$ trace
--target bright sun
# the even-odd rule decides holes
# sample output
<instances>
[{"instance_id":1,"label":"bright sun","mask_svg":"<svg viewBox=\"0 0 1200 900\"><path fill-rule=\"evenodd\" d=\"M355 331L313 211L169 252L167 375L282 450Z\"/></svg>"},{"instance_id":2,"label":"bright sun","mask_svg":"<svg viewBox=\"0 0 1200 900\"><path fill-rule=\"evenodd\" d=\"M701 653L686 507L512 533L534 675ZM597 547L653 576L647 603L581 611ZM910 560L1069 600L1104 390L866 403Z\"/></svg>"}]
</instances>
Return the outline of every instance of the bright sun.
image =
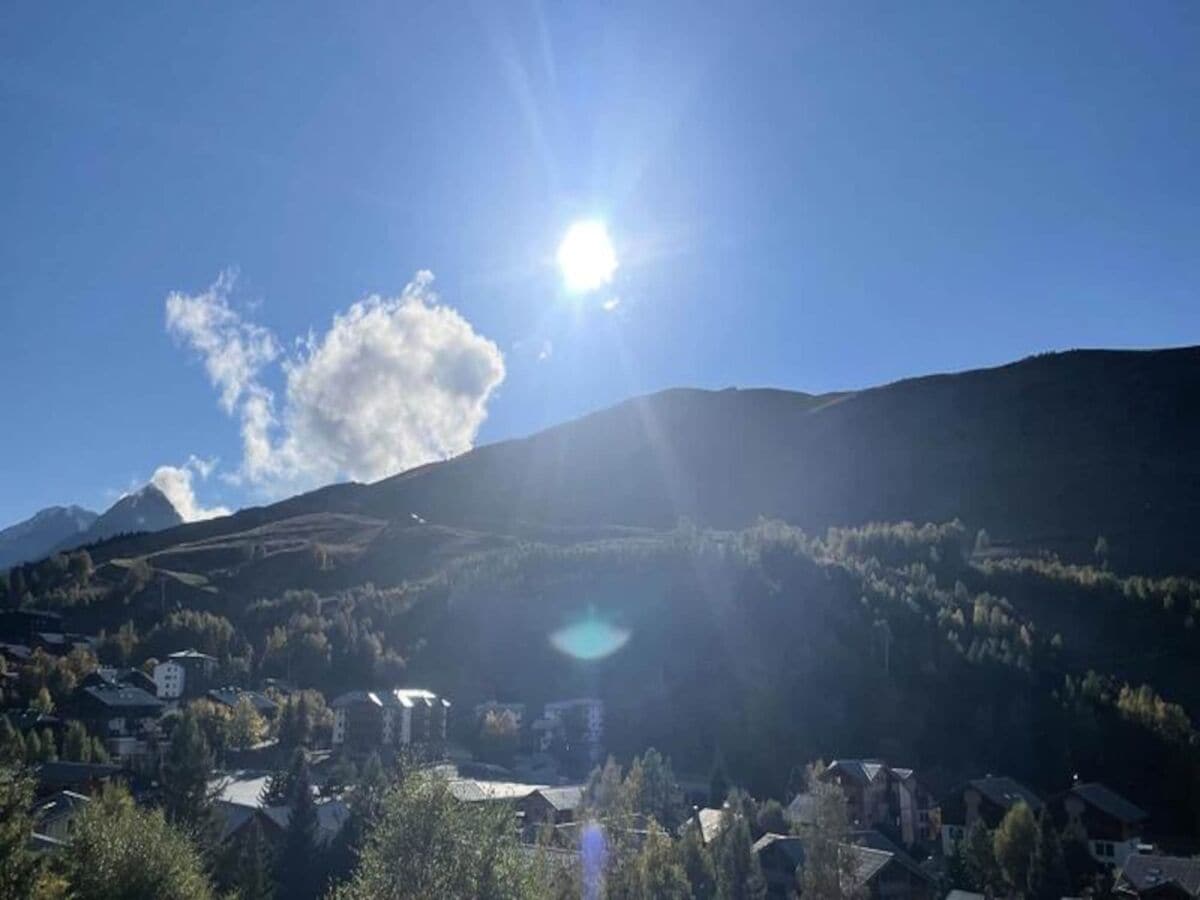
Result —
<instances>
[{"instance_id":1,"label":"bright sun","mask_svg":"<svg viewBox=\"0 0 1200 900\"><path fill-rule=\"evenodd\" d=\"M618 265L616 254L604 223L596 220L576 222L570 226L558 248L557 259L566 288L573 293L583 293L593 291L609 283Z\"/></svg>"}]
</instances>

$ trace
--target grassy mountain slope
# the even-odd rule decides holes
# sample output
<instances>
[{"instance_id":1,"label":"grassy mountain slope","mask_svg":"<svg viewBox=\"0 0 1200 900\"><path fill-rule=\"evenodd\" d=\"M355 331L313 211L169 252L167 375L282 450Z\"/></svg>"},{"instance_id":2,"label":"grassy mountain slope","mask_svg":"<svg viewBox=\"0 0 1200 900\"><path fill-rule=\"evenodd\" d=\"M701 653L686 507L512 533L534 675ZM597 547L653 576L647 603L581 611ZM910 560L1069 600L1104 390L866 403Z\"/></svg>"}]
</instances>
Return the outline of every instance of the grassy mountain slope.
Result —
<instances>
[{"instance_id":1,"label":"grassy mountain slope","mask_svg":"<svg viewBox=\"0 0 1200 900\"><path fill-rule=\"evenodd\" d=\"M494 444L369 485L339 484L230 517L119 543L111 552L126 555L237 532L298 515L347 513L407 524L416 516L434 524L509 535L550 528L670 527L682 516L711 527L742 527L765 515L813 530L875 521L943 521L957 517L1005 544L1053 549L1072 559L1088 559L1097 535L1106 535L1116 567L1147 572L1197 571L1200 537L1191 526L1200 510L1200 347L1157 351L1080 351L1036 357L997 368L908 380L870 390L821 396L773 390L673 390L638 398L523 439Z\"/></svg>"}]
</instances>

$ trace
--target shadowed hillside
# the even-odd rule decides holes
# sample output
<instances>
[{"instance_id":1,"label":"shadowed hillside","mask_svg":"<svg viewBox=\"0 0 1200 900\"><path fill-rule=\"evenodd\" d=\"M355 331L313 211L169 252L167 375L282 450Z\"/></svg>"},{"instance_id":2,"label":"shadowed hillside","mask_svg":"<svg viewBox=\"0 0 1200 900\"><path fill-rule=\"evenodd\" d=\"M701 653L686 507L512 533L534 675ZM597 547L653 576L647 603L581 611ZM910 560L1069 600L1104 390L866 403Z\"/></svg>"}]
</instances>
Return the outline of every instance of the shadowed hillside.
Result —
<instances>
[{"instance_id":1,"label":"shadowed hillside","mask_svg":"<svg viewBox=\"0 0 1200 900\"><path fill-rule=\"evenodd\" d=\"M340 484L223 519L114 544L113 553L127 554L225 534L301 514L354 513L400 523L418 516L431 523L508 535L549 526L669 527L683 516L709 527L740 527L764 515L814 530L873 521L943 521L957 516L973 528L985 527L998 544L1051 548L1072 559L1089 559L1098 534L1107 537L1113 566L1133 571L1194 571L1199 554L1192 524L1200 510L1200 416L1200 347L1157 351L1079 351L1035 357L997 368L908 380L870 390L819 396L775 390L672 390L639 398L523 439L491 445L369 485Z\"/></svg>"}]
</instances>

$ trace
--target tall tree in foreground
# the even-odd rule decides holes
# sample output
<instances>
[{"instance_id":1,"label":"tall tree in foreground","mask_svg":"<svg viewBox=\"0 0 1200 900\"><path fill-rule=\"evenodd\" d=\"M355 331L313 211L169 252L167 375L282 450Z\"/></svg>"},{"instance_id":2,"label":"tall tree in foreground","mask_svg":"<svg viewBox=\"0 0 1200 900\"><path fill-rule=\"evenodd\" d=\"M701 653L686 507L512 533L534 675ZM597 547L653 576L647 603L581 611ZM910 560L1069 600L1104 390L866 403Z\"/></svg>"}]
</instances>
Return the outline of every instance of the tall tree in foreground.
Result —
<instances>
[{"instance_id":1,"label":"tall tree in foreground","mask_svg":"<svg viewBox=\"0 0 1200 900\"><path fill-rule=\"evenodd\" d=\"M70 852L59 857L72 900L209 900L214 896L197 849L183 832L170 824L160 810L148 810L137 807L125 788L109 787L77 816Z\"/></svg>"},{"instance_id":2,"label":"tall tree in foreground","mask_svg":"<svg viewBox=\"0 0 1200 900\"><path fill-rule=\"evenodd\" d=\"M416 900L429 897L486 897L490 900L514 900L530 896L533 871L520 847L512 825L511 812L503 807L491 809L469 808L455 800L444 780L425 774L413 773L388 790L377 826L370 832L351 880L334 891L333 900Z\"/></svg>"},{"instance_id":3,"label":"tall tree in foreground","mask_svg":"<svg viewBox=\"0 0 1200 900\"><path fill-rule=\"evenodd\" d=\"M318 865L317 828L318 823L310 776L304 751L297 747L287 802L290 812L278 861L278 880L285 898L300 900L315 896L321 889L322 867Z\"/></svg>"},{"instance_id":4,"label":"tall tree in foreground","mask_svg":"<svg viewBox=\"0 0 1200 900\"><path fill-rule=\"evenodd\" d=\"M1056 900L1071 893L1071 886L1061 841L1052 818L1044 809L1037 822L1038 833L1028 875L1028 895L1037 900Z\"/></svg>"},{"instance_id":5,"label":"tall tree in foreground","mask_svg":"<svg viewBox=\"0 0 1200 900\"><path fill-rule=\"evenodd\" d=\"M31 895L37 879L38 869L36 860L28 850L27 844L32 830L32 824L29 811L33 795L33 781L20 771L4 767L0 772L0 897L26 897Z\"/></svg>"},{"instance_id":6,"label":"tall tree in foreground","mask_svg":"<svg viewBox=\"0 0 1200 900\"><path fill-rule=\"evenodd\" d=\"M679 852L694 900L711 900L716 894L716 873L713 860L708 848L703 842L699 825L695 823L688 823L680 840Z\"/></svg>"},{"instance_id":7,"label":"tall tree in foreground","mask_svg":"<svg viewBox=\"0 0 1200 900\"><path fill-rule=\"evenodd\" d=\"M849 826L845 798L839 786L820 780L822 767L818 763L810 768L808 778L808 793L811 799L811 819L800 832L805 848L804 866L801 880L803 897L820 897L824 900L842 900L860 896L862 892L856 884L856 862L854 851L844 841Z\"/></svg>"},{"instance_id":8,"label":"tall tree in foreground","mask_svg":"<svg viewBox=\"0 0 1200 900\"><path fill-rule=\"evenodd\" d=\"M164 809L169 820L190 828L201 826L209 811L208 781L213 769L212 755L195 714L189 710L177 721L161 766L161 778Z\"/></svg>"},{"instance_id":9,"label":"tall tree in foreground","mask_svg":"<svg viewBox=\"0 0 1200 900\"><path fill-rule=\"evenodd\" d=\"M749 824L744 815L737 814L728 806L723 814L727 821L721 835L716 841L715 862L717 877L717 895L724 900L759 900L765 896L765 883L759 863L753 852ZM825 898L824 894L812 894L820 897Z\"/></svg>"},{"instance_id":10,"label":"tall tree in foreground","mask_svg":"<svg viewBox=\"0 0 1200 900\"><path fill-rule=\"evenodd\" d=\"M1023 802L1017 802L1008 811L993 835L993 849L996 862L1007 886L1014 892L1023 893L1029 884L1031 863L1039 841L1038 826L1032 810Z\"/></svg>"},{"instance_id":11,"label":"tall tree in foreground","mask_svg":"<svg viewBox=\"0 0 1200 900\"><path fill-rule=\"evenodd\" d=\"M237 891L238 900L272 900L275 894L275 887L273 879L273 868L268 844L259 822L256 818L249 827L245 838L239 845L233 873L234 886Z\"/></svg>"}]
</instances>

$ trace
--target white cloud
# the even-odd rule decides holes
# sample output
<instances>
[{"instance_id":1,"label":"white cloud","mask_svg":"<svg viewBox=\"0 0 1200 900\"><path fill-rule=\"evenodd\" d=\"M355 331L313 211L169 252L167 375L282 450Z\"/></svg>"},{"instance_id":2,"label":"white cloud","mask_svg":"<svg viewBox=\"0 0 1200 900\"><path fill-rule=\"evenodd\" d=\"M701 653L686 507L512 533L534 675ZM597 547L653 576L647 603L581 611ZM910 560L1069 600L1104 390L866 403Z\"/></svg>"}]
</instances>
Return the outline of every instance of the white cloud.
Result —
<instances>
[{"instance_id":1,"label":"white cloud","mask_svg":"<svg viewBox=\"0 0 1200 900\"><path fill-rule=\"evenodd\" d=\"M194 495L193 476L199 476L200 480L205 480L214 469L216 464L215 460L203 460L193 455L183 466L162 465L157 468L149 481L164 494L185 521L191 522L230 514L230 510L224 506L203 507Z\"/></svg>"},{"instance_id":2,"label":"white cloud","mask_svg":"<svg viewBox=\"0 0 1200 900\"><path fill-rule=\"evenodd\" d=\"M168 332L186 343L201 356L210 379L221 395L221 406L231 414L244 393L253 387L258 371L278 356L279 350L273 335L265 328L245 321L229 304L228 297L236 277L231 272L224 272L206 292L193 296L174 291L166 300L166 322Z\"/></svg>"},{"instance_id":3,"label":"white cloud","mask_svg":"<svg viewBox=\"0 0 1200 900\"><path fill-rule=\"evenodd\" d=\"M537 355L538 361L543 361L550 358L553 355L554 349L553 343L549 340L544 340Z\"/></svg>"},{"instance_id":4,"label":"white cloud","mask_svg":"<svg viewBox=\"0 0 1200 900\"><path fill-rule=\"evenodd\" d=\"M615 311L620 306L621 302L620 297L614 296L603 301L601 305L604 311L609 312Z\"/></svg>"},{"instance_id":5,"label":"white cloud","mask_svg":"<svg viewBox=\"0 0 1200 900\"><path fill-rule=\"evenodd\" d=\"M469 450L486 415L489 398L505 376L504 358L495 343L478 334L460 313L438 301L429 272L420 272L397 298L367 297L337 315L324 335L309 334L282 363L285 385L282 413L277 413L275 394L260 381L260 372L279 355L279 344L269 331L244 319L228 302L228 278L196 297L174 292L167 300L167 328L199 354L227 412L240 416L243 460L234 478L256 485L271 495L302 489L342 477L369 481Z\"/></svg>"}]
</instances>

